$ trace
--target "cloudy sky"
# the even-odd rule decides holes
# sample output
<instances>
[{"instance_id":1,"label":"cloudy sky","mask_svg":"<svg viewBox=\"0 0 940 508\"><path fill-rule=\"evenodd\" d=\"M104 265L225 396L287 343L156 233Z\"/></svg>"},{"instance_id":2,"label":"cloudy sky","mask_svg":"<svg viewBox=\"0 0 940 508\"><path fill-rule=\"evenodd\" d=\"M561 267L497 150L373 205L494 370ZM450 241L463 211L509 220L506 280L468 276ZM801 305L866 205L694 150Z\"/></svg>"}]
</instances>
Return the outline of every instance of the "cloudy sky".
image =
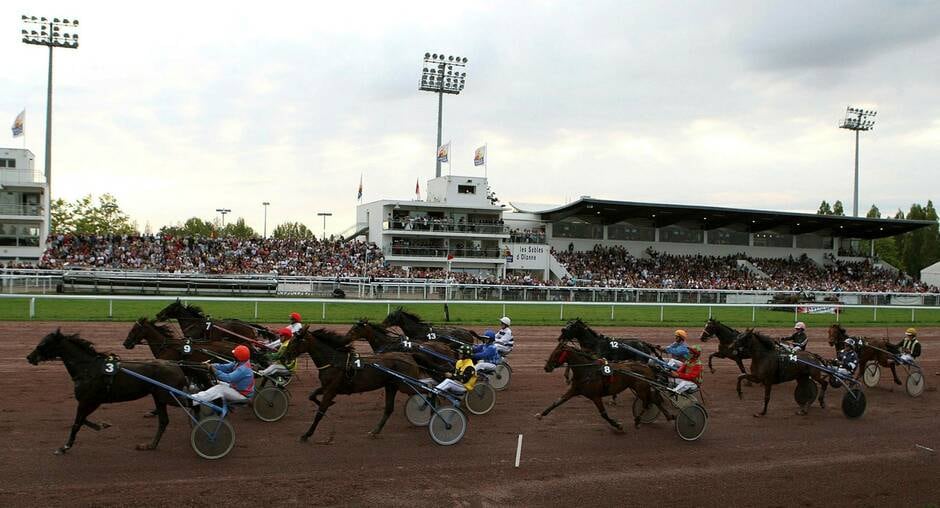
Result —
<instances>
[{"instance_id":1,"label":"cloudy sky","mask_svg":"<svg viewBox=\"0 0 940 508\"><path fill-rule=\"evenodd\" d=\"M876 203L884 212L940 197L940 2L619 2L309 2L300 7L272 2L226 2L223 10L202 6L208 2L96 2L12 0L0 7L0 52L5 70L0 76L0 120L10 124L20 109L27 108L27 144L43 167L46 56L43 48L19 43L20 14L77 18L81 21L81 48L55 51L53 196L69 198L111 192L141 228L180 222L193 215L209 219L223 206L261 230L264 200L272 202L267 224L301 220L320 233L319 211L332 211L327 232L340 232L353 225L358 181L363 174L365 200L413 197L415 181L433 178L436 135L436 96L416 90L424 51L463 55L469 59L467 87L459 97L445 96L444 139L453 140L453 174L481 174L472 164L473 148L488 142L490 183L503 201L561 203L585 195L599 198L814 212L820 201L841 199L851 211L854 144L852 132L837 128L848 104L878 108L876 129L862 135L860 210ZM0 145L22 147L3 124Z\"/></svg>"}]
</instances>

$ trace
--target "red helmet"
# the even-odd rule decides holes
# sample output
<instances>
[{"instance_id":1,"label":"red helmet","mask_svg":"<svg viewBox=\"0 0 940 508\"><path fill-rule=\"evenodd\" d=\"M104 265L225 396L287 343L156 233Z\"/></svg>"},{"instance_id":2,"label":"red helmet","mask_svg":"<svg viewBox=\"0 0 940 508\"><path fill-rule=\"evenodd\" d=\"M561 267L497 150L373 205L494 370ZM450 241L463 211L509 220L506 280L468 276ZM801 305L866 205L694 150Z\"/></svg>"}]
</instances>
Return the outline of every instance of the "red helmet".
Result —
<instances>
[{"instance_id":1,"label":"red helmet","mask_svg":"<svg viewBox=\"0 0 940 508\"><path fill-rule=\"evenodd\" d=\"M250 351L246 346L242 345L238 345L231 351L237 361L242 362L248 361L250 358Z\"/></svg>"},{"instance_id":2,"label":"red helmet","mask_svg":"<svg viewBox=\"0 0 940 508\"><path fill-rule=\"evenodd\" d=\"M285 327L278 330L278 335L284 338L285 338L289 339L293 337L293 332L291 328L289 327Z\"/></svg>"},{"instance_id":3,"label":"red helmet","mask_svg":"<svg viewBox=\"0 0 940 508\"><path fill-rule=\"evenodd\" d=\"M292 312L289 317L292 321L296 321L298 322L302 321L301 315L299 313L295 312Z\"/></svg>"}]
</instances>

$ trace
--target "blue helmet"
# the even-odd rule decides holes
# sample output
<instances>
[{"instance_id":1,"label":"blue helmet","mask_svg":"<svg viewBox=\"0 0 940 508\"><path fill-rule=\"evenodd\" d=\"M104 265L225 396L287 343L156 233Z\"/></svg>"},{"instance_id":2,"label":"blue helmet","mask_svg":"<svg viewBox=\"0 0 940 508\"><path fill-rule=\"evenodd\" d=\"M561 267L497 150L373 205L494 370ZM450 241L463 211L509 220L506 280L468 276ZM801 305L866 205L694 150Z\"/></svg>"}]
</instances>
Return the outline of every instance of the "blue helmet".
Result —
<instances>
[{"instance_id":1,"label":"blue helmet","mask_svg":"<svg viewBox=\"0 0 940 508\"><path fill-rule=\"evenodd\" d=\"M482 335L488 339L488 341L492 341L495 340L496 335L494 331L489 329L486 330Z\"/></svg>"}]
</instances>

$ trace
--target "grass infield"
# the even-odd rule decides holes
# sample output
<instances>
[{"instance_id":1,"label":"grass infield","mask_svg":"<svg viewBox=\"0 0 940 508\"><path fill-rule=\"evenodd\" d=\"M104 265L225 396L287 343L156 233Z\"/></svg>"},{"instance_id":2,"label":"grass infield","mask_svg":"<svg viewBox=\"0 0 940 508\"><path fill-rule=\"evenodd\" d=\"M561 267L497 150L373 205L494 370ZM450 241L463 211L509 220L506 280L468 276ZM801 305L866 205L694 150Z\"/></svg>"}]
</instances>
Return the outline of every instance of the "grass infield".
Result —
<instances>
[{"instance_id":1,"label":"grass infield","mask_svg":"<svg viewBox=\"0 0 940 508\"><path fill-rule=\"evenodd\" d=\"M662 307L656 305L614 306L612 317L610 305L590 305L564 304L563 311L560 305L531 305L515 302L481 304L449 303L450 323L494 326L503 311L512 318L514 325L557 325L578 316L595 326L700 326L711 315L738 328L746 326L781 327L792 325L796 319L794 313L742 306L728 307L710 307L706 305L690 307ZM216 302L187 298L187 303L199 305L210 315L217 318L233 318L266 323L286 322L288 314L295 311L301 313L305 323L351 323L362 317L378 322L399 305L380 303L341 301L326 303L256 302L247 299L243 302ZM142 316L153 317L168 301L113 300L110 304L106 296L99 300L44 299L36 297L34 321L132 321ZM907 325L940 326L940 308L917 309L913 312L909 309L881 308L844 308L838 319L844 326L859 327L901 326ZM29 320L29 298L0 299L0 320ZM403 305L430 322L444 322L444 306L442 302ZM835 314L801 314L797 317L811 326L829 325L837 320Z\"/></svg>"}]
</instances>

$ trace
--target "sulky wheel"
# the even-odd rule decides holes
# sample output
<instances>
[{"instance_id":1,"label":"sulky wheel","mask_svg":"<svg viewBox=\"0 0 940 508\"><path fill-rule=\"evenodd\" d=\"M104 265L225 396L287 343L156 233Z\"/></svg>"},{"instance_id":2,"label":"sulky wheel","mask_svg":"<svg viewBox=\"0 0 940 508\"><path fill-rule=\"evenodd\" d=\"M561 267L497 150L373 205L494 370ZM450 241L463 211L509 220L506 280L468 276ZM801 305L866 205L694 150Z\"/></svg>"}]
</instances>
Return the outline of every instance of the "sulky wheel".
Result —
<instances>
[{"instance_id":1,"label":"sulky wheel","mask_svg":"<svg viewBox=\"0 0 940 508\"><path fill-rule=\"evenodd\" d=\"M416 394L408 398L405 404L404 409L406 419L413 425L421 427L428 425L432 415L431 404L434 403L430 397L426 397Z\"/></svg>"},{"instance_id":2,"label":"sulky wheel","mask_svg":"<svg viewBox=\"0 0 940 508\"><path fill-rule=\"evenodd\" d=\"M635 418L639 416L641 423L647 424L653 422L659 417L660 413L659 407L652 403L644 412L643 405L643 401L639 398L635 398L632 407L633 414Z\"/></svg>"},{"instance_id":3,"label":"sulky wheel","mask_svg":"<svg viewBox=\"0 0 940 508\"><path fill-rule=\"evenodd\" d=\"M908 394L912 397L917 397L921 395L926 387L922 373L918 370L914 370L910 372L905 384L905 388Z\"/></svg>"},{"instance_id":4,"label":"sulky wheel","mask_svg":"<svg viewBox=\"0 0 940 508\"><path fill-rule=\"evenodd\" d=\"M811 403L815 400L818 394L818 388L815 382L809 379L806 379L798 382L794 392L794 400L801 406Z\"/></svg>"},{"instance_id":5,"label":"sulky wheel","mask_svg":"<svg viewBox=\"0 0 940 508\"><path fill-rule=\"evenodd\" d=\"M273 376L273 378L276 384L281 387L285 387L289 385L292 381L295 375L292 374L280 374Z\"/></svg>"},{"instance_id":6,"label":"sulky wheel","mask_svg":"<svg viewBox=\"0 0 940 508\"><path fill-rule=\"evenodd\" d=\"M505 390L508 386L511 378L512 371L510 366L504 362L497 365L493 374L489 376L489 384L497 391Z\"/></svg>"},{"instance_id":7,"label":"sulky wheel","mask_svg":"<svg viewBox=\"0 0 940 508\"><path fill-rule=\"evenodd\" d=\"M222 458L228 454L234 446L235 434L231 425L221 417L215 416L209 416L199 421L191 431L191 445L196 454L203 458L211 460Z\"/></svg>"},{"instance_id":8,"label":"sulky wheel","mask_svg":"<svg viewBox=\"0 0 940 508\"><path fill-rule=\"evenodd\" d=\"M863 391L859 388L855 388L851 389L847 389L842 400L842 411L847 418L853 419L861 417L865 412L867 405L866 397Z\"/></svg>"},{"instance_id":9,"label":"sulky wheel","mask_svg":"<svg viewBox=\"0 0 940 508\"><path fill-rule=\"evenodd\" d=\"M704 408L697 404L693 404L688 406L679 408L679 412L676 416L675 424L677 433L683 440L690 441L694 441L700 438L706 429L708 416Z\"/></svg>"},{"instance_id":10,"label":"sulky wheel","mask_svg":"<svg viewBox=\"0 0 940 508\"><path fill-rule=\"evenodd\" d=\"M870 388L875 386L880 382L881 373L880 366L875 362L870 362L866 364L863 373L863 381L866 386Z\"/></svg>"},{"instance_id":11,"label":"sulky wheel","mask_svg":"<svg viewBox=\"0 0 940 508\"><path fill-rule=\"evenodd\" d=\"M443 446L447 446L455 444L460 441L466 432L467 424L467 418L461 411L453 407L445 407L438 410L431 418L428 426L430 435L433 441L438 444Z\"/></svg>"},{"instance_id":12,"label":"sulky wheel","mask_svg":"<svg viewBox=\"0 0 940 508\"><path fill-rule=\"evenodd\" d=\"M266 422L274 422L280 420L287 414L289 407L289 398L286 391L276 386L268 386L258 391L253 398L252 404L252 408L257 418Z\"/></svg>"},{"instance_id":13,"label":"sulky wheel","mask_svg":"<svg viewBox=\"0 0 940 508\"><path fill-rule=\"evenodd\" d=\"M496 391L486 383L479 383L474 385L473 389L466 392L463 399L465 407L473 414L478 415L486 414L492 410L496 402Z\"/></svg>"}]
</instances>

